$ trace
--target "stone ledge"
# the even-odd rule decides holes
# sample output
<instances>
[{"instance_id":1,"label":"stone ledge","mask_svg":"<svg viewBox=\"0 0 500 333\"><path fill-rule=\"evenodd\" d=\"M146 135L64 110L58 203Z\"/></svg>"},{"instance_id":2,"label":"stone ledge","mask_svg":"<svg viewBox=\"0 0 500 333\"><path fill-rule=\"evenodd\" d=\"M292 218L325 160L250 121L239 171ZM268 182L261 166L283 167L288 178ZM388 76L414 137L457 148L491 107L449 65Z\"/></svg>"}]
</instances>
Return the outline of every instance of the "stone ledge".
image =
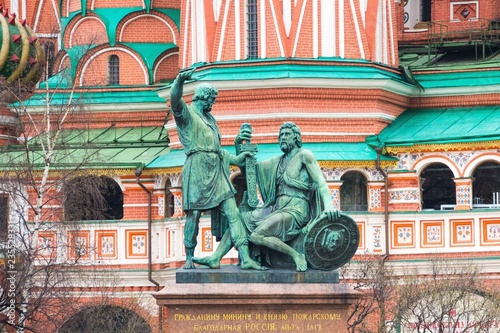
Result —
<instances>
[{"instance_id":1,"label":"stone ledge","mask_svg":"<svg viewBox=\"0 0 500 333\"><path fill-rule=\"evenodd\" d=\"M309 270L305 272L298 272L288 269L270 269L266 271L246 270L241 270L238 266L232 265L223 266L219 269L214 269L199 267L195 269L180 269L176 271L176 284L182 284L193 283L197 284L212 283L232 283L236 284L243 283L271 284L275 283L288 284L302 283L323 284L335 284L339 282L339 275L337 270L331 271Z\"/></svg>"}]
</instances>

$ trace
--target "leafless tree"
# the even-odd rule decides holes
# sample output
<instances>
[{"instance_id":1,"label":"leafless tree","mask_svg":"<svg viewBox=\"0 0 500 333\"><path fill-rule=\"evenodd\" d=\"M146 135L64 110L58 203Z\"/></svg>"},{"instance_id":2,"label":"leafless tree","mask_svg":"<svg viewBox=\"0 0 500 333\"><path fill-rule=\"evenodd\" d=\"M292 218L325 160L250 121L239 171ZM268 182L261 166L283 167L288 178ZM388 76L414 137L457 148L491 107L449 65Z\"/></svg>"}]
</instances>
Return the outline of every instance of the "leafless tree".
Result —
<instances>
[{"instance_id":1,"label":"leafless tree","mask_svg":"<svg viewBox=\"0 0 500 333\"><path fill-rule=\"evenodd\" d=\"M498 321L500 317L500 300L497 287L493 285L482 275L479 267L469 261L457 261L438 259L432 259L428 269L415 270L406 276L398 291L398 311L397 320L403 332L434 332L438 333L459 332L500 332Z\"/></svg>"},{"instance_id":2,"label":"leafless tree","mask_svg":"<svg viewBox=\"0 0 500 333\"><path fill-rule=\"evenodd\" d=\"M343 280L351 283L354 289L363 294L351 308L348 318L348 333L379 333L386 332L387 322L394 310L395 305L391 300L395 298L397 281L394 277L391 267L384 262L381 257L367 255L342 267L340 273Z\"/></svg>"},{"instance_id":3,"label":"leafless tree","mask_svg":"<svg viewBox=\"0 0 500 333\"><path fill-rule=\"evenodd\" d=\"M356 290L363 292L363 296L350 310L348 325L350 333L386 332L397 333L412 332L425 333L485 332L500 332L500 299L497 286L485 277L479 266L470 260L460 261L435 257L422 261L420 265L396 266L393 262L379 260L368 256L363 259L349 264L342 269L341 275L344 280L351 283Z\"/></svg>"},{"instance_id":4,"label":"leafless tree","mask_svg":"<svg viewBox=\"0 0 500 333\"><path fill-rule=\"evenodd\" d=\"M42 321L54 321L70 310L75 301L65 298L62 291L73 288L67 277L68 270L88 254L88 245L65 239L66 231L77 230L81 219L105 219L110 206L106 199L106 191L109 187L104 177L89 174L89 164L102 162L101 157L88 141L86 128L91 120L84 104L85 91L72 84L62 89L46 86L36 91L39 102L38 106L28 106L24 100L33 93L32 86L23 86L20 80L8 85L3 78L0 82L0 102L12 112L11 118L17 120L16 126L12 126L9 141L0 147L0 195L7 199L2 202L8 206L8 218L7 231L1 244L5 265L0 271L0 312L6 315L0 317L0 327L9 326L21 331L36 331ZM70 83L62 70L58 80ZM75 146L79 148L79 154L73 154ZM72 199L67 199L70 192Z\"/></svg>"}]
</instances>

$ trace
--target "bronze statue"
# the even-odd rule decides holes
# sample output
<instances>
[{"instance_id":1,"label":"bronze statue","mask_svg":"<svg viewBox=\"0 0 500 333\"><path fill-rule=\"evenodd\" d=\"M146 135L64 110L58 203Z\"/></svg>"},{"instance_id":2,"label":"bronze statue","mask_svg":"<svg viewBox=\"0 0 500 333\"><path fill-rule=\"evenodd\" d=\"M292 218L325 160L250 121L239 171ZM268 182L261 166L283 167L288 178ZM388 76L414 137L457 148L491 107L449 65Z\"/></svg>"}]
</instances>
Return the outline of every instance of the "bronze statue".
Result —
<instances>
[{"instance_id":1,"label":"bronze statue","mask_svg":"<svg viewBox=\"0 0 500 333\"><path fill-rule=\"evenodd\" d=\"M201 84L196 87L191 105L187 105L182 98L184 82L191 77L193 70L188 70L180 73L172 84L170 95L171 105L180 140L187 157L182 173L183 207L186 213L186 221L184 233L184 244L187 256L184 268L189 269L195 268L193 261L194 250L197 244L196 240L199 229L199 221L202 211L212 210L212 231L217 235L217 230L223 233L225 229L218 220L217 216L223 215L227 220L230 240L238 250L241 260L241 269L265 269L250 257L246 234L234 196L236 192L229 179L229 165L243 165L246 157L253 156L249 151L235 156L221 148L221 135L215 119L210 113L218 92L214 87L208 84Z\"/></svg>"},{"instance_id":2,"label":"bronze statue","mask_svg":"<svg viewBox=\"0 0 500 333\"><path fill-rule=\"evenodd\" d=\"M332 222L340 217L339 212L333 208L329 189L318 164L312 152L303 148L300 130L294 123L288 122L282 125L279 132L279 145L284 154L264 161L257 164L256 173L258 185L264 202L264 206L241 213L243 219L249 235L249 240L254 244L277 251L292 258L297 271L305 271L308 265L304 252L295 249L287 243L303 233L307 233L309 229L305 228L311 221L326 220ZM194 262L218 269L220 260L231 249L231 239L225 235L216 251L212 256L203 258L193 258ZM237 147L244 140L248 139L249 133L242 126L236 140Z\"/></svg>"}]
</instances>

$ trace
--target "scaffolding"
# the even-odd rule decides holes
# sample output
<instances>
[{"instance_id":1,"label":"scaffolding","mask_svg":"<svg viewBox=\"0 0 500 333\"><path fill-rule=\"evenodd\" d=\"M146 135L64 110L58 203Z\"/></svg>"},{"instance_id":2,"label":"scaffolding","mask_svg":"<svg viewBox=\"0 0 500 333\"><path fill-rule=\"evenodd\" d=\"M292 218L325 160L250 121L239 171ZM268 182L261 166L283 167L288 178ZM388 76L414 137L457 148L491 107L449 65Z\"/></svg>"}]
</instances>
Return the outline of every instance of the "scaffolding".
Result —
<instances>
[{"instance_id":1,"label":"scaffolding","mask_svg":"<svg viewBox=\"0 0 500 333\"><path fill-rule=\"evenodd\" d=\"M500 20L493 20L482 18L477 18L462 22L442 22L434 21L426 22L428 35L428 56L430 61L432 53L437 54L437 52L451 48L462 47L474 47L476 54L476 60L481 52L482 58L486 59L486 47L497 47L500 42Z\"/></svg>"}]
</instances>

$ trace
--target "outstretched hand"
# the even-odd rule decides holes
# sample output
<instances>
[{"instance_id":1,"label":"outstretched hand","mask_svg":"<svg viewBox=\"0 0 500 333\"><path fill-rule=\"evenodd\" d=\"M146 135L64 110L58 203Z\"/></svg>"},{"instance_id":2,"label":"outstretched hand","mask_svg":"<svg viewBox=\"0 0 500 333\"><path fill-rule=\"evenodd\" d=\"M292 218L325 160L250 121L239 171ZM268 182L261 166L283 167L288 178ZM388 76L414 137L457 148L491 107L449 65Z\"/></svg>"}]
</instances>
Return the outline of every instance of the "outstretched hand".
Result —
<instances>
[{"instance_id":1,"label":"outstretched hand","mask_svg":"<svg viewBox=\"0 0 500 333\"><path fill-rule=\"evenodd\" d=\"M178 83L182 83L186 81L187 80L191 79L192 74L194 73L195 69L193 68L194 69L190 69L183 71L182 71L178 74L177 79L180 82Z\"/></svg>"},{"instance_id":2,"label":"outstretched hand","mask_svg":"<svg viewBox=\"0 0 500 333\"><path fill-rule=\"evenodd\" d=\"M248 151L246 152L241 153L235 157L234 162L235 163L231 163L240 167L244 167L245 165L245 161L247 157L253 157L255 153L249 152Z\"/></svg>"}]
</instances>

